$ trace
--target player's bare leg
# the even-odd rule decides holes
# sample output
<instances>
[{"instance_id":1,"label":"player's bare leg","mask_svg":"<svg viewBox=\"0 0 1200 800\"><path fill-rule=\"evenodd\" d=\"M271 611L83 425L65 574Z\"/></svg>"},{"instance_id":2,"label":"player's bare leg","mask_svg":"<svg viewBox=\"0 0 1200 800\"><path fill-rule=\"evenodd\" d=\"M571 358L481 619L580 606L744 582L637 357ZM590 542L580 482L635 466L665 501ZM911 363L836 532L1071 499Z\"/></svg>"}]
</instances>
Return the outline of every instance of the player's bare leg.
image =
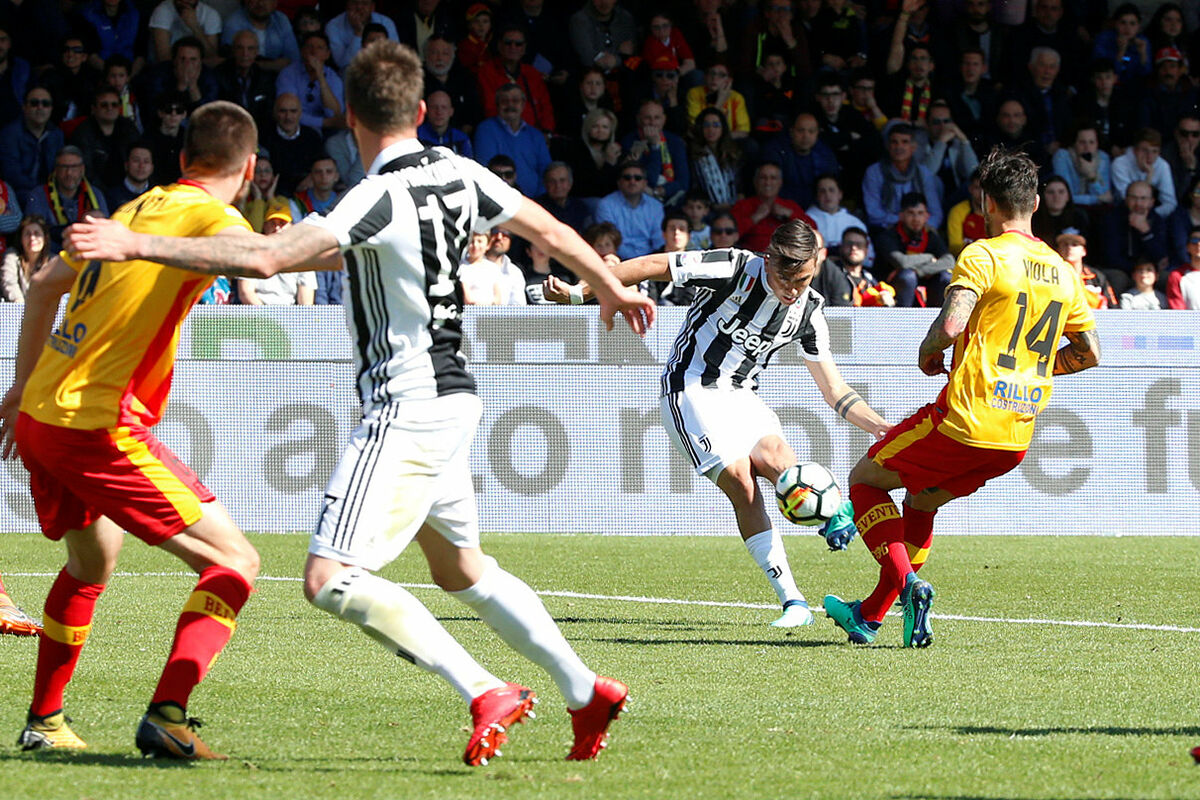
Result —
<instances>
[{"instance_id":1,"label":"player's bare leg","mask_svg":"<svg viewBox=\"0 0 1200 800\"><path fill-rule=\"evenodd\" d=\"M65 689L73 675L82 649L89 635L96 602L103 591L114 569L124 540L123 531L107 518L101 517L83 529L67 531L62 538L67 550L67 562L52 586L44 607L44 631L40 640L33 697L27 717L27 723L18 740L23 749L78 749L87 746L70 728L63 710Z\"/></svg>"},{"instance_id":2,"label":"player's bare leg","mask_svg":"<svg viewBox=\"0 0 1200 800\"><path fill-rule=\"evenodd\" d=\"M619 681L599 676L587 667L567 642L541 601L528 585L499 566L497 562L475 547L458 547L427 524L418 532L417 541L425 553L434 582L454 597L470 607L512 648L547 671L563 695L573 720L575 743L567 758L582 759L594 758L606 744L608 726L625 705L628 689Z\"/></svg>"},{"instance_id":3,"label":"player's bare leg","mask_svg":"<svg viewBox=\"0 0 1200 800\"><path fill-rule=\"evenodd\" d=\"M784 440L775 436L768 436L760 440L749 456L726 465L715 482L733 504L739 532L751 556L763 572L783 607L783 614L771 624L777 627L792 627L811 624L813 619L804 596L796 586L780 535L774 529L766 509L757 479L760 475L774 482L783 470L795 463L795 454Z\"/></svg>"}]
</instances>

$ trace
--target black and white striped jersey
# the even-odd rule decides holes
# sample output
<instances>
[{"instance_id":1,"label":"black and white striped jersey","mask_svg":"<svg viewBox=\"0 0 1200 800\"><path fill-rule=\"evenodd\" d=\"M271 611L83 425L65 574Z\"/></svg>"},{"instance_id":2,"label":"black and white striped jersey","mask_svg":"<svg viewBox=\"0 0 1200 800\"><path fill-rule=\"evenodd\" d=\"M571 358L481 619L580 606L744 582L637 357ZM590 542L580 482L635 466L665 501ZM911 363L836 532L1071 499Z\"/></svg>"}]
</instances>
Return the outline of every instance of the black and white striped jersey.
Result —
<instances>
[{"instance_id":1,"label":"black and white striped jersey","mask_svg":"<svg viewBox=\"0 0 1200 800\"><path fill-rule=\"evenodd\" d=\"M356 358L358 388L364 411L399 399L426 398L476 389L461 352L462 289L458 277L460 257L471 232L484 232L514 216L524 197L479 164L442 148L426 148L415 139L393 144L380 153L364 180L352 187L324 216L310 215L302 221L334 233L343 251L346 275L345 311Z\"/></svg>"},{"instance_id":2,"label":"black and white striped jersey","mask_svg":"<svg viewBox=\"0 0 1200 800\"><path fill-rule=\"evenodd\" d=\"M824 299L809 286L793 305L781 304L767 284L764 259L751 251L734 249L676 252L669 257L672 283L698 289L683 326L677 336L660 382L663 396L680 391L693 383L724 388L746 387L757 390L758 377L774 353L792 341L798 341L804 358L815 361L831 359L828 328L822 310Z\"/></svg>"}]
</instances>

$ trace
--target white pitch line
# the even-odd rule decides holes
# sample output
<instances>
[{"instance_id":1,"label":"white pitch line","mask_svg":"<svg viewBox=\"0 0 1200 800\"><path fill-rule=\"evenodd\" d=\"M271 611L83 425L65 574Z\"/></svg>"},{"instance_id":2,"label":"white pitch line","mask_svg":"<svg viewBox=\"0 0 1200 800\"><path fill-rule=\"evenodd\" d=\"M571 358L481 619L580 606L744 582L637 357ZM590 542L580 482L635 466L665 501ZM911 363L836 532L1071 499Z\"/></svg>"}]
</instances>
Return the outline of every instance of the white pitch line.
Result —
<instances>
[{"instance_id":1,"label":"white pitch line","mask_svg":"<svg viewBox=\"0 0 1200 800\"><path fill-rule=\"evenodd\" d=\"M1087 628L1099 628L1188 633L1200 633L1199 627L1092 621L1058 620L1039 618L1016 618L984 617L949 614L932 614L932 618L937 620L1028 625L1044 625ZM566 591L537 591L539 596L650 604L773 610L778 608L778 604L749 603L732 601L694 600L627 595L607 595ZM181 577L194 578L196 573L186 572L115 572L112 577ZM286 576L260 576L256 580L271 582L300 582L303 578ZM58 573L11 572L4 573L10 577L56 577ZM440 589L435 584L417 583L399 583L400 586L411 589ZM891 611L888 616L900 616L899 612Z\"/></svg>"}]
</instances>

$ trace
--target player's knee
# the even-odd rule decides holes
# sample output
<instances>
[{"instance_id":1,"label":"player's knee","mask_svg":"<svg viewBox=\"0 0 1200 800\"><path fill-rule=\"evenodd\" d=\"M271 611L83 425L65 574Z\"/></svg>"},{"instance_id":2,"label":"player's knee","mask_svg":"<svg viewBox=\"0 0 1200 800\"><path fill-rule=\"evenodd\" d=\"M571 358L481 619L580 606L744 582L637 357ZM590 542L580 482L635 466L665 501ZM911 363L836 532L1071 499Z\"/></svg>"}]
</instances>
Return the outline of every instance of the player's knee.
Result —
<instances>
[{"instance_id":1,"label":"player's knee","mask_svg":"<svg viewBox=\"0 0 1200 800\"><path fill-rule=\"evenodd\" d=\"M249 583L253 583L258 576L261 565L260 557L256 549L251 545L243 540L231 549L225 556L225 566L236 571L244 577Z\"/></svg>"}]
</instances>

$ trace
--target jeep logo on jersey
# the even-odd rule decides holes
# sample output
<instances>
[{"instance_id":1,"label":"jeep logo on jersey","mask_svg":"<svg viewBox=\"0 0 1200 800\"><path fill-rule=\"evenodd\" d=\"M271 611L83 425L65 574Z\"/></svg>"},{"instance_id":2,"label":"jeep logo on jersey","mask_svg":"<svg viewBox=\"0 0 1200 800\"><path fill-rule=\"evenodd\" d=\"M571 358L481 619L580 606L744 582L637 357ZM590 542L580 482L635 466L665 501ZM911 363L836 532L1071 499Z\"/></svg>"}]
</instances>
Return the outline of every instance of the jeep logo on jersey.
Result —
<instances>
[{"instance_id":1,"label":"jeep logo on jersey","mask_svg":"<svg viewBox=\"0 0 1200 800\"><path fill-rule=\"evenodd\" d=\"M723 333L729 335L734 344L741 346L750 355L756 357L760 356L767 352L772 345L773 341L747 330L736 316L719 324L718 329Z\"/></svg>"}]
</instances>

